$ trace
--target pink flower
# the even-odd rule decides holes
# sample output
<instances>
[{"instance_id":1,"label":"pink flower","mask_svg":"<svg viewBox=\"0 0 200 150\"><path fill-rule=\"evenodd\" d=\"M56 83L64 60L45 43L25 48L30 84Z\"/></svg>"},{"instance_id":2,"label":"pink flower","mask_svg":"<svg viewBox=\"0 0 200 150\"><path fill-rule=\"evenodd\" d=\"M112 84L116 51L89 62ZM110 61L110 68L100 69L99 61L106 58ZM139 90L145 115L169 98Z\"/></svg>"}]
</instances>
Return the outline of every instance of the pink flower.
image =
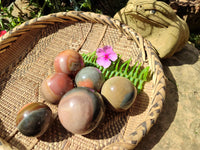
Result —
<instances>
[{"instance_id":1,"label":"pink flower","mask_svg":"<svg viewBox=\"0 0 200 150\"><path fill-rule=\"evenodd\" d=\"M106 46L102 48L98 48L96 51L97 59L97 64L100 64L98 65L105 67L103 68L107 68L111 65L111 61L113 61L117 60L118 55L117 57L117 55L113 50L111 46Z\"/></svg>"},{"instance_id":2,"label":"pink flower","mask_svg":"<svg viewBox=\"0 0 200 150\"><path fill-rule=\"evenodd\" d=\"M0 32L0 37L4 35L6 32L5 30L1 31Z\"/></svg>"}]
</instances>

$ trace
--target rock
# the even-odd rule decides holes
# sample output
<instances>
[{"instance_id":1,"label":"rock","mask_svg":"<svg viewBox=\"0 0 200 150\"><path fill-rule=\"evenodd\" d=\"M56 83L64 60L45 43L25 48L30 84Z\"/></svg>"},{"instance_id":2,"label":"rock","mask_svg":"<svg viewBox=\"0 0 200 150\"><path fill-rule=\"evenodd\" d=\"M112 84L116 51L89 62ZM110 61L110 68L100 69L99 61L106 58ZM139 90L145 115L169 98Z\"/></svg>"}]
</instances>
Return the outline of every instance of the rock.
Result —
<instances>
[{"instance_id":1,"label":"rock","mask_svg":"<svg viewBox=\"0 0 200 150\"><path fill-rule=\"evenodd\" d=\"M160 58L168 58L172 56L177 52L181 50L188 40L189 38L189 29L186 22L179 17L178 16L169 5L164 2L153 0L139 0L141 1L133 0L129 0L129 1L125 7L115 14L114 18L117 19L133 28L137 32L141 34L144 38L150 41L157 51Z\"/></svg>"},{"instance_id":2,"label":"rock","mask_svg":"<svg viewBox=\"0 0 200 150\"><path fill-rule=\"evenodd\" d=\"M35 6L31 5L29 7L29 1L27 0L15 0L15 2L12 2L10 5L10 6L13 5L13 10L12 15L16 17L20 16L19 15L23 17L23 19L28 20L30 17L31 19L31 11L35 10L36 8Z\"/></svg>"}]
</instances>

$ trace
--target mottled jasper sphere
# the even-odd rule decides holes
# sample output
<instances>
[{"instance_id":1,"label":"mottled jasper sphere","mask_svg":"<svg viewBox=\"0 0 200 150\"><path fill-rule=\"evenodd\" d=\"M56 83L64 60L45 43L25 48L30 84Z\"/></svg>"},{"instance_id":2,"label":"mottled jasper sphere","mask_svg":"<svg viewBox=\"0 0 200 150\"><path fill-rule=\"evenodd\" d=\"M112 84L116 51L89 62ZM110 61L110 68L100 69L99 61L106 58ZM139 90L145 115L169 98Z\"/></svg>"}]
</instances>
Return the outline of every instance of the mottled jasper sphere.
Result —
<instances>
[{"instance_id":1,"label":"mottled jasper sphere","mask_svg":"<svg viewBox=\"0 0 200 150\"><path fill-rule=\"evenodd\" d=\"M105 81L105 82L102 87L101 93L105 98L111 105L116 111L124 111L130 108L133 103L135 100L137 95L137 91L135 87L130 80L124 77L113 77Z\"/></svg>"},{"instance_id":2,"label":"mottled jasper sphere","mask_svg":"<svg viewBox=\"0 0 200 150\"><path fill-rule=\"evenodd\" d=\"M97 91L101 91L100 90L105 80L103 75L99 69L95 67L84 67L84 68L80 70L77 74L75 78L75 82L78 87L86 87L91 88Z\"/></svg>"},{"instance_id":3,"label":"mottled jasper sphere","mask_svg":"<svg viewBox=\"0 0 200 150\"><path fill-rule=\"evenodd\" d=\"M92 89L83 87L78 87L73 89L64 95L61 100L58 106L58 113L59 119L64 128L71 132L71 133L84 135L89 133L97 127L102 118L104 114L105 109L103 100L100 94L96 92Z\"/></svg>"},{"instance_id":4,"label":"mottled jasper sphere","mask_svg":"<svg viewBox=\"0 0 200 150\"><path fill-rule=\"evenodd\" d=\"M1 138L0 139L0 150L12 150L14 148L12 148L10 144ZM15 147L14 149L17 150Z\"/></svg>"},{"instance_id":5,"label":"mottled jasper sphere","mask_svg":"<svg viewBox=\"0 0 200 150\"><path fill-rule=\"evenodd\" d=\"M84 61L81 55L77 51L73 50L66 50L64 51L59 53L56 57L54 61L54 67L56 72L61 72L65 73L69 75L75 76L77 72L83 68L84 66Z\"/></svg>"},{"instance_id":6,"label":"mottled jasper sphere","mask_svg":"<svg viewBox=\"0 0 200 150\"><path fill-rule=\"evenodd\" d=\"M73 81L67 74L63 73L55 73L45 79L42 83L41 87L41 91L43 95L44 96L46 101L51 103L56 104L60 101L61 97L67 92L73 88L74 88L74 84Z\"/></svg>"},{"instance_id":7,"label":"mottled jasper sphere","mask_svg":"<svg viewBox=\"0 0 200 150\"><path fill-rule=\"evenodd\" d=\"M42 135L48 128L51 122L52 116L52 112L50 108L45 104L38 102L34 103L32 103L28 104L21 108L21 109L18 113L16 119L16 125L18 129L23 135L27 136L31 136L38 137Z\"/></svg>"}]
</instances>

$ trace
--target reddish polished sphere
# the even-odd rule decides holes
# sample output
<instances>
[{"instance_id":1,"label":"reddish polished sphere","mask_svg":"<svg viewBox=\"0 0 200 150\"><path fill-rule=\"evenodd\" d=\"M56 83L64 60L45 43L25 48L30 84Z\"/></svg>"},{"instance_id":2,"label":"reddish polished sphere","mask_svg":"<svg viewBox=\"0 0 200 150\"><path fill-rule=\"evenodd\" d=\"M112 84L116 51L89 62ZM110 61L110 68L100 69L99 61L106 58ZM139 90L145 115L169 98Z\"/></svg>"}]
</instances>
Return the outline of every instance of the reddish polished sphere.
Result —
<instances>
[{"instance_id":1,"label":"reddish polished sphere","mask_svg":"<svg viewBox=\"0 0 200 150\"><path fill-rule=\"evenodd\" d=\"M82 135L87 134L94 130L98 125L102 118L105 110L103 100L100 94L91 89L83 87L79 87L73 89L64 95L61 100L58 106L58 113L59 119L64 128L71 132L75 134L80 134Z\"/></svg>"},{"instance_id":2,"label":"reddish polished sphere","mask_svg":"<svg viewBox=\"0 0 200 150\"><path fill-rule=\"evenodd\" d=\"M44 96L46 101L51 103L55 103L55 104L59 102L62 96L67 92L73 88L74 88L74 84L73 81L67 74L63 73L54 73L43 81L41 87L41 91L43 95Z\"/></svg>"},{"instance_id":3,"label":"reddish polished sphere","mask_svg":"<svg viewBox=\"0 0 200 150\"><path fill-rule=\"evenodd\" d=\"M56 72L61 72L65 73L69 75L75 76L79 70L81 70L84 66L84 61L81 55L77 51L73 50L66 50L62 52L57 55L54 61L54 67Z\"/></svg>"}]
</instances>

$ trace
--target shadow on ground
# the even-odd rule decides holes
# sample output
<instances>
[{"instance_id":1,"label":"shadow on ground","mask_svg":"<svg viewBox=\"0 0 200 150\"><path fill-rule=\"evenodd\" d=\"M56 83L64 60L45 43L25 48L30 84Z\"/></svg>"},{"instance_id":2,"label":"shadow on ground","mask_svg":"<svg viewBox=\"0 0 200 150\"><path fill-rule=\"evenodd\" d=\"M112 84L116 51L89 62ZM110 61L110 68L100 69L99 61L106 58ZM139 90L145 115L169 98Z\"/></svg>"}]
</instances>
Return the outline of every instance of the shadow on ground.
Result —
<instances>
[{"instance_id":1,"label":"shadow on ground","mask_svg":"<svg viewBox=\"0 0 200 150\"><path fill-rule=\"evenodd\" d=\"M138 150L148 150L153 149L154 146L159 143L160 140L162 139L169 128L174 121L178 110L177 110L179 103L180 105L179 98L179 94L180 90L185 91L182 89L189 89L191 85L185 84L185 81L180 80L183 79L187 79L186 77L180 79L180 77L190 73L185 70L185 74L184 75L182 69L186 69L183 67L187 66L191 67L195 66L195 64L199 59L199 51L192 46L193 45L187 44L183 49L182 51L176 54L172 57L170 59L162 60L163 68L166 78L166 97L161 114L159 116L155 125L151 128L149 132L142 140L135 149Z\"/></svg>"},{"instance_id":2,"label":"shadow on ground","mask_svg":"<svg viewBox=\"0 0 200 150\"><path fill-rule=\"evenodd\" d=\"M168 129L173 121L176 114L177 109L178 95L176 84L176 82L169 70L167 66L165 66L164 69L165 73L167 71L170 77L166 80L166 97L161 114L159 116L155 125L151 128L149 133L145 136L135 149L138 150L149 150L153 148L155 144L157 144L164 135L165 133Z\"/></svg>"}]
</instances>

